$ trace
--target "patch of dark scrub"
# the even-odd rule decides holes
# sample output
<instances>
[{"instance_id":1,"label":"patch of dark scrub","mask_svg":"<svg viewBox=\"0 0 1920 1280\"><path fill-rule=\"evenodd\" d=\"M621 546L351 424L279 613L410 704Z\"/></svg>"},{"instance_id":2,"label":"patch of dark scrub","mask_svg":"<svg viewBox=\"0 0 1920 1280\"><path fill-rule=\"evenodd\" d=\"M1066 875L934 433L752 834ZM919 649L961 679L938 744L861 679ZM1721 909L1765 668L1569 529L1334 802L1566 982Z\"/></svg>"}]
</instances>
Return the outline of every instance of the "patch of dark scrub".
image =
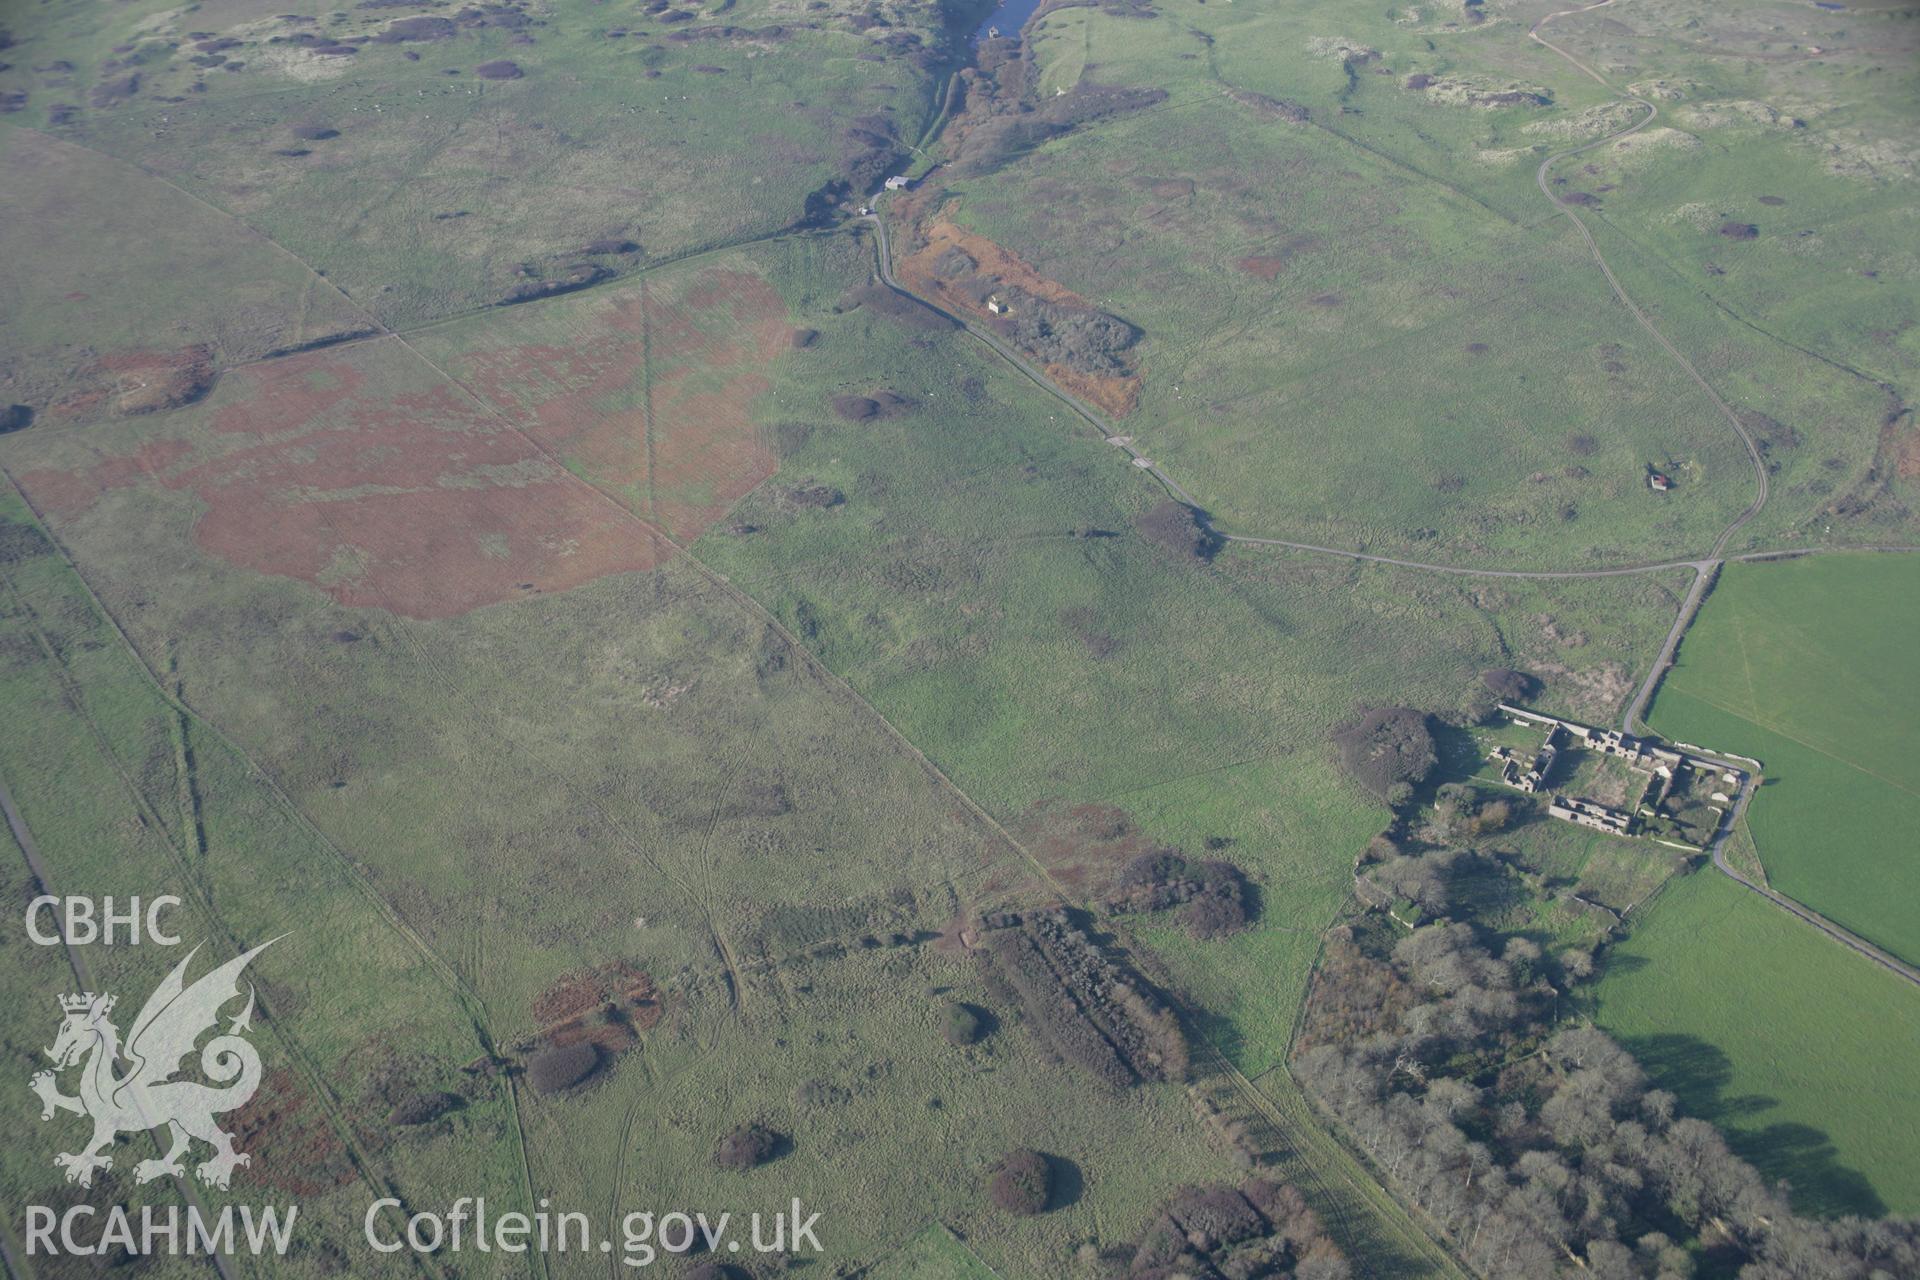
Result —
<instances>
[{"instance_id":1,"label":"patch of dark scrub","mask_svg":"<svg viewBox=\"0 0 1920 1280\"><path fill-rule=\"evenodd\" d=\"M537 1092L547 1095L562 1093L586 1081L598 1071L602 1063L600 1048L592 1041L584 1040L544 1049L534 1055L526 1066L527 1078Z\"/></svg>"},{"instance_id":2,"label":"patch of dark scrub","mask_svg":"<svg viewBox=\"0 0 1920 1280\"><path fill-rule=\"evenodd\" d=\"M338 137L338 131L328 126L310 124L293 126L290 131L295 138L305 141L319 141L328 140Z\"/></svg>"},{"instance_id":3,"label":"patch of dark scrub","mask_svg":"<svg viewBox=\"0 0 1920 1280\"><path fill-rule=\"evenodd\" d=\"M430 1123L462 1105L462 1100L456 1095L443 1091L420 1091L407 1096L388 1113L388 1123L396 1126L411 1127Z\"/></svg>"},{"instance_id":4,"label":"patch of dark scrub","mask_svg":"<svg viewBox=\"0 0 1920 1280\"><path fill-rule=\"evenodd\" d=\"M1136 519L1135 528L1147 541L1185 560L1198 564L1209 563L1224 544L1224 539L1208 525L1197 509L1168 498Z\"/></svg>"},{"instance_id":5,"label":"patch of dark scrub","mask_svg":"<svg viewBox=\"0 0 1920 1280\"><path fill-rule=\"evenodd\" d=\"M1310 118L1308 108L1296 102L1246 90L1234 90L1230 95L1234 101L1254 109L1264 115L1296 124L1306 124Z\"/></svg>"},{"instance_id":6,"label":"patch of dark scrub","mask_svg":"<svg viewBox=\"0 0 1920 1280\"><path fill-rule=\"evenodd\" d=\"M989 1173L988 1196L999 1209L1017 1216L1031 1216L1047 1211L1053 1198L1053 1178L1051 1161L1045 1153L1023 1148L1005 1153Z\"/></svg>"},{"instance_id":7,"label":"patch of dark scrub","mask_svg":"<svg viewBox=\"0 0 1920 1280\"><path fill-rule=\"evenodd\" d=\"M435 16L416 16L394 20L372 38L378 43L398 43L412 41L433 41L451 38L458 30L456 23L451 19Z\"/></svg>"},{"instance_id":8,"label":"patch of dark scrub","mask_svg":"<svg viewBox=\"0 0 1920 1280\"><path fill-rule=\"evenodd\" d=\"M1484 686L1491 694L1502 700L1512 702L1524 702L1536 696L1541 688L1539 680L1530 674L1509 668L1492 668L1482 672L1481 679Z\"/></svg>"},{"instance_id":9,"label":"patch of dark scrub","mask_svg":"<svg viewBox=\"0 0 1920 1280\"><path fill-rule=\"evenodd\" d=\"M790 334L790 344L793 349L798 350L805 349L813 346L819 338L819 331L809 328L794 328Z\"/></svg>"},{"instance_id":10,"label":"patch of dark scrub","mask_svg":"<svg viewBox=\"0 0 1920 1280\"><path fill-rule=\"evenodd\" d=\"M1777 450L1790 450L1798 447L1802 442L1802 437L1793 427L1756 410L1742 410L1737 414L1741 423L1763 454L1770 454Z\"/></svg>"},{"instance_id":11,"label":"patch of dark scrub","mask_svg":"<svg viewBox=\"0 0 1920 1280\"><path fill-rule=\"evenodd\" d=\"M1437 762L1437 750L1429 715L1409 707L1390 707L1367 709L1354 722L1338 730L1333 737L1344 768L1351 778L1371 793L1392 805L1404 804L1414 789L1426 780Z\"/></svg>"},{"instance_id":12,"label":"patch of dark scrub","mask_svg":"<svg viewBox=\"0 0 1920 1280\"><path fill-rule=\"evenodd\" d=\"M54 546L38 527L27 523L0 519L0 564L17 564L27 560L52 554Z\"/></svg>"},{"instance_id":13,"label":"patch of dark scrub","mask_svg":"<svg viewBox=\"0 0 1920 1280\"><path fill-rule=\"evenodd\" d=\"M29 405L15 403L0 409L0 435L24 429L30 426L34 419L34 411Z\"/></svg>"},{"instance_id":14,"label":"patch of dark scrub","mask_svg":"<svg viewBox=\"0 0 1920 1280\"><path fill-rule=\"evenodd\" d=\"M484 63L475 68L475 74L483 79L497 81L511 80L521 78L524 73L517 63L510 60L501 59Z\"/></svg>"},{"instance_id":15,"label":"patch of dark scrub","mask_svg":"<svg viewBox=\"0 0 1920 1280\"><path fill-rule=\"evenodd\" d=\"M475 29L491 28L517 31L535 22L517 3L480 3L466 6L456 13L455 20L462 28Z\"/></svg>"},{"instance_id":16,"label":"patch of dark scrub","mask_svg":"<svg viewBox=\"0 0 1920 1280\"><path fill-rule=\"evenodd\" d=\"M499 306L512 305L580 290L610 278L613 273L605 267L594 264L581 263L566 269L564 273L556 277L531 279L514 286L493 305Z\"/></svg>"},{"instance_id":17,"label":"patch of dark scrub","mask_svg":"<svg viewBox=\"0 0 1920 1280\"><path fill-rule=\"evenodd\" d=\"M861 192L872 190L893 170L903 150L895 124L886 116L870 112L852 119L840 133L835 167L852 191Z\"/></svg>"},{"instance_id":18,"label":"patch of dark scrub","mask_svg":"<svg viewBox=\"0 0 1920 1280\"><path fill-rule=\"evenodd\" d=\"M1729 239L1744 241L1756 239L1759 234L1759 228L1753 224L1734 221L1727 221L1718 228L1718 234Z\"/></svg>"},{"instance_id":19,"label":"patch of dark scrub","mask_svg":"<svg viewBox=\"0 0 1920 1280\"><path fill-rule=\"evenodd\" d=\"M1515 106L1544 107L1552 105L1552 97L1543 93L1517 90L1487 93L1470 93L1467 100L1471 106L1486 108Z\"/></svg>"},{"instance_id":20,"label":"patch of dark scrub","mask_svg":"<svg viewBox=\"0 0 1920 1280\"><path fill-rule=\"evenodd\" d=\"M13 113L24 109L29 99L29 93L23 90L0 91L0 113Z\"/></svg>"},{"instance_id":21,"label":"patch of dark scrub","mask_svg":"<svg viewBox=\"0 0 1920 1280\"><path fill-rule=\"evenodd\" d=\"M1122 960L1094 941L1065 909L1055 908L1025 916L1001 913L982 918L970 933L976 957L989 988L1002 1004L1019 1006L1025 1026L1058 1057L1117 1090L1144 1080L1184 1081L1189 1074L1189 1046L1177 1015L1169 1003Z\"/></svg>"},{"instance_id":22,"label":"patch of dark scrub","mask_svg":"<svg viewBox=\"0 0 1920 1280\"><path fill-rule=\"evenodd\" d=\"M1164 90L1081 84L1070 93L1047 100L1037 106L1027 101L1024 67L1017 62L997 74L1015 81L1011 88L1002 88L997 78L967 90L968 115L978 120L965 134L955 159L955 171L975 176L990 173L1037 146L1085 124L1156 105L1168 97Z\"/></svg>"},{"instance_id":23,"label":"patch of dark scrub","mask_svg":"<svg viewBox=\"0 0 1920 1280\"><path fill-rule=\"evenodd\" d=\"M843 419L852 422L894 418L910 412L913 406L911 401L889 390L876 390L868 396L842 395L833 397L832 408Z\"/></svg>"},{"instance_id":24,"label":"patch of dark scrub","mask_svg":"<svg viewBox=\"0 0 1920 1280\"><path fill-rule=\"evenodd\" d=\"M787 490L784 496L787 503L800 509L830 509L845 504L845 495L840 489L817 483L806 483Z\"/></svg>"},{"instance_id":25,"label":"patch of dark scrub","mask_svg":"<svg viewBox=\"0 0 1920 1280\"><path fill-rule=\"evenodd\" d=\"M853 290L843 297L841 305L844 309L866 308L893 321L908 329L929 332L945 331L955 327L954 321L919 302L883 285L875 284Z\"/></svg>"},{"instance_id":26,"label":"patch of dark scrub","mask_svg":"<svg viewBox=\"0 0 1920 1280\"><path fill-rule=\"evenodd\" d=\"M719 1140L713 1155L713 1163L723 1170L743 1172L775 1159L791 1145L786 1136L758 1122L752 1122L730 1131Z\"/></svg>"},{"instance_id":27,"label":"patch of dark scrub","mask_svg":"<svg viewBox=\"0 0 1920 1280\"><path fill-rule=\"evenodd\" d=\"M89 103L96 108L109 108L128 101L138 93L141 81L140 75L134 71L103 81L92 90L89 96Z\"/></svg>"},{"instance_id":28,"label":"patch of dark scrub","mask_svg":"<svg viewBox=\"0 0 1920 1280\"><path fill-rule=\"evenodd\" d=\"M1131 371L1123 354L1137 342L1139 331L1122 319L1102 311L1055 302L1013 288L1004 291L1012 306L1011 314L1001 317L995 326L1035 358L1047 364L1060 364L1077 372L1099 376L1123 376Z\"/></svg>"},{"instance_id":29,"label":"patch of dark scrub","mask_svg":"<svg viewBox=\"0 0 1920 1280\"><path fill-rule=\"evenodd\" d=\"M1251 1175L1235 1187L1223 1183L1183 1188L1154 1215L1135 1241L1107 1250L1113 1269L1105 1274L1139 1277L1313 1277L1317 1280L1343 1280L1356 1274L1299 1189Z\"/></svg>"},{"instance_id":30,"label":"patch of dark scrub","mask_svg":"<svg viewBox=\"0 0 1920 1280\"><path fill-rule=\"evenodd\" d=\"M1129 862L1100 906L1110 915L1157 911L1179 906L1181 922L1196 939L1208 940L1241 931L1258 913L1253 890L1238 867L1222 859L1192 860L1176 849L1160 847Z\"/></svg>"},{"instance_id":31,"label":"patch of dark scrub","mask_svg":"<svg viewBox=\"0 0 1920 1280\"><path fill-rule=\"evenodd\" d=\"M641 246L637 243L627 239L615 237L594 240L585 246L583 252L594 255L625 255L640 252Z\"/></svg>"}]
</instances>

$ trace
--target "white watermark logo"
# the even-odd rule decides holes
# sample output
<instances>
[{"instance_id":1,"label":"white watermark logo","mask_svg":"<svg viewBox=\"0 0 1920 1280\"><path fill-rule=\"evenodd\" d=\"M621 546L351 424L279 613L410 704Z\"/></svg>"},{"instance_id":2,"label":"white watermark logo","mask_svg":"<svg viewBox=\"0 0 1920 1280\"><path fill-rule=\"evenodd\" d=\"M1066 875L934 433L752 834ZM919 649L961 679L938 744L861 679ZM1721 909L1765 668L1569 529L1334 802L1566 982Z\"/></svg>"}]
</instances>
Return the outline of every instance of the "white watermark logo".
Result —
<instances>
[{"instance_id":1,"label":"white watermark logo","mask_svg":"<svg viewBox=\"0 0 1920 1280\"><path fill-rule=\"evenodd\" d=\"M746 1247L759 1254L821 1252L822 1244L815 1230L821 1213L805 1215L801 1200L793 1198L790 1209L743 1218L724 1212L711 1219L703 1213L635 1211L620 1218L616 1230L597 1230L587 1214L575 1211L549 1211L549 1201L542 1197L537 1211L494 1213L484 1196L458 1198L445 1213L419 1211L408 1214L403 1231L383 1217L404 1207L399 1198L382 1198L369 1206L362 1225L367 1244L377 1253L392 1254L407 1250L426 1256L475 1250L482 1253L615 1254L626 1268L646 1268L663 1256L740 1254Z\"/></svg>"},{"instance_id":2,"label":"white watermark logo","mask_svg":"<svg viewBox=\"0 0 1920 1280\"><path fill-rule=\"evenodd\" d=\"M89 1118L93 1135L78 1151L54 1156L69 1182L90 1188L96 1170L111 1170L113 1158L105 1153L120 1133L164 1129L165 1154L136 1164L133 1176L141 1184L163 1176L185 1177L183 1160L197 1141L212 1151L194 1170L201 1183L227 1190L236 1167L248 1166L251 1157L235 1150L233 1136L217 1127L213 1117L243 1106L256 1092L262 1077L260 1054L246 1038L256 1001L252 984L247 984L245 1007L199 1051L199 1071L209 1083L175 1078L205 1032L218 1029L221 1009L239 997L242 971L270 942L246 952L188 985L184 979L197 947L168 974L142 1006L124 1040L111 1017L116 1001L111 994L90 992L60 997L63 1020L54 1045L45 1051L55 1066L34 1075L29 1082L44 1104L43 1121L63 1112ZM75 1095L61 1092L59 1074L79 1067Z\"/></svg>"}]
</instances>

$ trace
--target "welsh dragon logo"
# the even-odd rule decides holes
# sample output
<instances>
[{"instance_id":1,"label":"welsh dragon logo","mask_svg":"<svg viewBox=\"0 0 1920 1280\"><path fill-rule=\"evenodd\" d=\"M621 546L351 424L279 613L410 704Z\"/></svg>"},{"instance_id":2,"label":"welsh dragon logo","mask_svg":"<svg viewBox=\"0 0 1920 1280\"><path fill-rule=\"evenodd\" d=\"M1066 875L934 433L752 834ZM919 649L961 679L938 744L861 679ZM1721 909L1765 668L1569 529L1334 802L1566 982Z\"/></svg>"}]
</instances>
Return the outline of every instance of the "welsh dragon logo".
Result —
<instances>
[{"instance_id":1,"label":"welsh dragon logo","mask_svg":"<svg viewBox=\"0 0 1920 1280\"><path fill-rule=\"evenodd\" d=\"M218 1026L220 1009L239 996L240 973L271 941L240 956L187 985L184 977L198 946L159 984L138 1014L124 1042L110 1017L116 998L89 992L59 998L64 1019L54 1045L46 1051L55 1068L36 1073L28 1083L44 1102L43 1121L62 1111L92 1118L92 1138L79 1152L54 1156L69 1182L91 1187L95 1169L112 1169L112 1158L105 1153L120 1133L166 1128L171 1145L161 1158L141 1160L133 1170L138 1183L164 1176L184 1176L182 1158L196 1139L212 1148L211 1157L195 1169L202 1182L225 1190L236 1167L250 1164L250 1157L235 1150L233 1136L216 1127L213 1116L243 1106L258 1089L262 1072L258 1051L243 1036L250 1026L256 997L249 983L245 1008L200 1051L200 1070L213 1085L173 1079L204 1033ZM56 1074L83 1063L76 1097L61 1094Z\"/></svg>"}]
</instances>

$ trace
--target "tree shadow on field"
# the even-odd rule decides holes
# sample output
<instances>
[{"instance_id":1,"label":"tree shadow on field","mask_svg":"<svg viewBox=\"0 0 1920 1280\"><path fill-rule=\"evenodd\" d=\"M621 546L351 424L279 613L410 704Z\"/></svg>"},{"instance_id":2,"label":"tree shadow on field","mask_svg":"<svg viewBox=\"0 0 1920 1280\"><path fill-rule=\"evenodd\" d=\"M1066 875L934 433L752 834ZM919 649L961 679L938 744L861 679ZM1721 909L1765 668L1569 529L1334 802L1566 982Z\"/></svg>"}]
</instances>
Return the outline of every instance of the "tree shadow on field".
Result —
<instances>
[{"instance_id":1,"label":"tree shadow on field","mask_svg":"<svg viewBox=\"0 0 1920 1280\"><path fill-rule=\"evenodd\" d=\"M1436 718L1429 723L1435 746L1436 765L1419 791L1423 793L1437 793L1440 786L1450 782L1463 783L1473 778L1483 763L1481 750L1477 741L1466 729Z\"/></svg>"},{"instance_id":2,"label":"tree shadow on field","mask_svg":"<svg viewBox=\"0 0 1920 1280\"><path fill-rule=\"evenodd\" d=\"M1626 1040L1624 1044L1646 1070L1655 1086L1669 1090L1680 1099L1681 1113L1720 1125L1733 1152L1752 1165L1769 1182L1784 1181L1790 1184L1792 1204L1799 1213L1822 1217L1850 1214L1876 1218L1886 1215L1887 1207L1864 1175L1840 1163L1834 1143L1824 1131L1802 1123L1782 1122L1760 1126L1749 1123L1778 1106L1778 1099L1761 1094L1727 1095L1732 1078L1732 1062L1721 1049L1697 1037L1683 1034L1659 1034Z\"/></svg>"},{"instance_id":3,"label":"tree shadow on field","mask_svg":"<svg viewBox=\"0 0 1920 1280\"><path fill-rule=\"evenodd\" d=\"M1075 1161L1061 1156L1048 1154L1046 1158L1050 1173L1050 1185L1049 1196L1045 1211L1050 1212L1069 1207L1077 1203L1084 1195L1084 1176L1080 1167Z\"/></svg>"},{"instance_id":4,"label":"tree shadow on field","mask_svg":"<svg viewBox=\"0 0 1920 1280\"><path fill-rule=\"evenodd\" d=\"M1644 956L1615 951L1607 955L1603 965L1607 974L1628 974L1638 972L1647 968L1651 962Z\"/></svg>"}]
</instances>

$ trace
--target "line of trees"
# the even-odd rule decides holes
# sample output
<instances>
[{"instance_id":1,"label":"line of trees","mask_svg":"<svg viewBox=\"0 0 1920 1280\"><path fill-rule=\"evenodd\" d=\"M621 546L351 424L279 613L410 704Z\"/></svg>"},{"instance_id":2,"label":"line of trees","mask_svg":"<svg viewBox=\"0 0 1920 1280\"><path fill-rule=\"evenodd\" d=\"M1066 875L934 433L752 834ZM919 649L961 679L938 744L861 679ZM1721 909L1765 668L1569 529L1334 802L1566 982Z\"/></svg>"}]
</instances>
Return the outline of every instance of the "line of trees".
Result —
<instances>
[{"instance_id":1,"label":"line of trees","mask_svg":"<svg viewBox=\"0 0 1920 1280\"><path fill-rule=\"evenodd\" d=\"M1102 1280L1350 1280L1353 1272L1346 1258L1328 1237L1322 1223L1296 1188L1255 1176L1236 1185L1214 1184L1184 1188L1162 1206L1134 1243L1096 1251L1092 1273Z\"/></svg>"},{"instance_id":2,"label":"line of trees","mask_svg":"<svg viewBox=\"0 0 1920 1280\"><path fill-rule=\"evenodd\" d=\"M1253 890L1238 867L1222 859L1192 860L1176 849L1162 847L1132 859L1117 878L1113 889L1100 903L1109 914L1148 912L1180 907L1180 920L1194 937L1210 940L1245 928L1257 911Z\"/></svg>"},{"instance_id":3,"label":"line of trees","mask_svg":"<svg viewBox=\"0 0 1920 1280\"><path fill-rule=\"evenodd\" d=\"M1673 1095L1651 1087L1633 1057L1597 1028L1554 1029L1548 1023L1556 998L1579 977L1526 939L1485 939L1465 921L1428 925L1394 941L1377 914L1336 930L1321 967L1294 1066L1298 1079L1345 1127L1403 1196L1437 1224L1466 1263L1489 1280L1676 1280L1693 1275L1698 1251L1712 1251L1744 1280L1847 1280L1920 1275L1920 1221L1812 1220L1793 1213L1784 1186L1768 1185L1708 1123L1680 1116Z\"/></svg>"}]
</instances>

